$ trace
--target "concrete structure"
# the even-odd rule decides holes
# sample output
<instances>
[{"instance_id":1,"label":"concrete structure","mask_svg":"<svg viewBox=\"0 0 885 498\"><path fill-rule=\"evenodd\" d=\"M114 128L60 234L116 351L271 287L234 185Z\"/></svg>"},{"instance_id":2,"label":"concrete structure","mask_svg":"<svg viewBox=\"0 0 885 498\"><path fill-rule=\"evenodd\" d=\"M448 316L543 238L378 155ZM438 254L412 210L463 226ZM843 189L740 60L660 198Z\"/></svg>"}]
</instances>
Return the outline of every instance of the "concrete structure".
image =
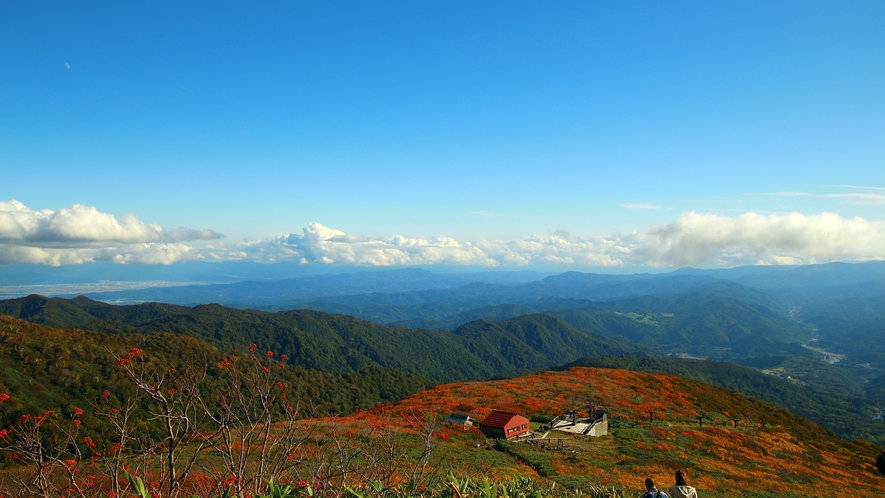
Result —
<instances>
[{"instance_id":1,"label":"concrete structure","mask_svg":"<svg viewBox=\"0 0 885 498\"><path fill-rule=\"evenodd\" d=\"M574 434L594 436L602 436L608 434L608 426L607 413L603 411L595 410L586 418L579 419L576 411L571 411L553 419L548 425L549 429Z\"/></svg>"},{"instance_id":2,"label":"concrete structure","mask_svg":"<svg viewBox=\"0 0 885 498\"><path fill-rule=\"evenodd\" d=\"M495 410L494 411L480 423L480 429L486 436L497 439L501 438L508 439L527 433L529 430L529 419L515 413Z\"/></svg>"}]
</instances>

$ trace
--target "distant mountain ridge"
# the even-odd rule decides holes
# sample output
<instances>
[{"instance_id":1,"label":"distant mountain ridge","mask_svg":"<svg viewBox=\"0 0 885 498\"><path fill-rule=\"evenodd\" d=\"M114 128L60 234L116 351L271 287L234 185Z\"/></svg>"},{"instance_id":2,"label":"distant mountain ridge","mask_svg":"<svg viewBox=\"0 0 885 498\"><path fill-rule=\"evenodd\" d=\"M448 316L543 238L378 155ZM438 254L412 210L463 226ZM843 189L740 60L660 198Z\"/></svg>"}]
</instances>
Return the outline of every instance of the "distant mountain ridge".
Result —
<instances>
[{"instance_id":1,"label":"distant mountain ridge","mask_svg":"<svg viewBox=\"0 0 885 498\"><path fill-rule=\"evenodd\" d=\"M517 302L526 295L542 292L554 297L561 290L595 289L592 294L577 296L597 300L619 299L671 291L653 287L667 279L674 282L683 277L683 292L693 279L703 278L734 282L748 287L782 293L798 300L823 298L818 291L823 288L842 289L848 298L853 296L849 287L874 281L885 282L885 261L852 264L838 263L798 266L748 266L726 269L706 269L684 268L669 273L649 274L600 274L571 271L548 276L535 272L441 272L415 268L403 268L366 271L344 270L340 273L303 274L311 269L288 265L254 265L218 264L219 271L211 273L212 265L184 265L185 271L170 269L161 273L168 280L197 279L224 283L110 292L91 293L86 296L106 301L135 302L157 301L191 305L212 302L231 306L270 310L284 309L329 296L353 296L372 293L396 294L406 292L460 287L474 283L498 285L496 303ZM38 282L48 282L45 270L37 268L26 274L9 273L6 282L20 284L31 274ZM118 268L103 268L103 279L131 279L133 274ZM75 271L62 281L69 282L79 277L94 280L94 276ZM476 295L465 291L464 298L476 299ZM659 281L644 288L642 281Z\"/></svg>"},{"instance_id":2,"label":"distant mountain ridge","mask_svg":"<svg viewBox=\"0 0 885 498\"><path fill-rule=\"evenodd\" d=\"M585 356L604 354L633 354L643 352L643 348L618 342L596 334L574 328L552 317L529 316L483 326L484 334L475 333L477 327L469 324L454 332L385 326L351 317L306 310L297 310L273 313L228 308L218 305L200 305L193 308L157 303L128 306L115 306L81 297L70 300L37 296L0 301L0 312L46 325L58 327L76 327L107 333L172 333L192 336L229 349L255 343L261 348L287 354L295 364L329 373L345 373L375 366L397 369L438 382L487 378L508 372L544 369ZM490 356L487 350L490 341L496 341L501 354Z\"/></svg>"},{"instance_id":3,"label":"distant mountain ridge","mask_svg":"<svg viewBox=\"0 0 885 498\"><path fill-rule=\"evenodd\" d=\"M669 273L603 274L570 271L559 274L525 271L479 271L469 272L422 268L371 269L342 267L338 271L288 263L267 264L247 263L192 263L152 269L150 277L135 266L98 263L84 267L47 268L33 265L0 268L0 279L6 285L20 286L29 282L38 285L82 282L160 280L182 284L194 281L198 284L172 287L150 288L111 292L92 292L86 296L107 301L130 303L156 301L191 305L209 303L274 311L289 308L330 296L353 296L372 293L395 294L405 292L459 287L474 283L499 284L494 304L517 301L519 293L545 292L554 297L558 291L594 288L593 295L577 296L597 300L621 299L671 291L667 289L654 289L655 283L643 288L642 282L664 279L705 277L721 281L731 281L755 289L772 291L797 301L826 299L842 292L842 297L858 297L856 286L863 284L869 287L863 296L881 292L885 284L885 261L872 261L863 263L834 263L798 266L748 266L725 269L682 268ZM515 294L504 291L502 287L522 287Z\"/></svg>"},{"instance_id":4,"label":"distant mountain ridge","mask_svg":"<svg viewBox=\"0 0 885 498\"><path fill-rule=\"evenodd\" d=\"M416 268L398 268L378 271L360 271L345 273L318 274L276 279L242 280L235 282L190 285L103 292L89 292L86 296L110 302L134 303L155 301L186 305L213 303L236 307L269 310L291 309L295 304L308 300L349 295L396 293L453 288L476 283L485 283L493 285L516 284L541 278L546 274L531 272L506 272L438 273Z\"/></svg>"},{"instance_id":5,"label":"distant mountain ridge","mask_svg":"<svg viewBox=\"0 0 885 498\"><path fill-rule=\"evenodd\" d=\"M574 327L590 331L620 341L640 344L663 353L687 353L700 356L720 358L736 358L772 354L810 355L799 345L811 337L808 328L782 314L776 314L751 292L745 292L736 284L716 282L712 287L699 291L655 297L650 296L610 302L598 302L582 299L550 299L526 304L502 304L475 308L445 317L407 320L393 323L401 326L452 330L472 320L503 320L530 313L542 313L557 317Z\"/></svg>"}]
</instances>

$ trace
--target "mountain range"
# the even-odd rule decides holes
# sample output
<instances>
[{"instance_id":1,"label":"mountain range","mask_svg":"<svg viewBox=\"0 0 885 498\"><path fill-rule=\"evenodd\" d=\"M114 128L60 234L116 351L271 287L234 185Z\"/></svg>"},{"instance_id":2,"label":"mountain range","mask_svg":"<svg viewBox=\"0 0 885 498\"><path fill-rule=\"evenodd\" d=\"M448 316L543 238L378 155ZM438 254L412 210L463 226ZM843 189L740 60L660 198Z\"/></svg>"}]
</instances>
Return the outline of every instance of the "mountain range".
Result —
<instances>
[{"instance_id":1,"label":"mountain range","mask_svg":"<svg viewBox=\"0 0 885 498\"><path fill-rule=\"evenodd\" d=\"M401 372L417 380L408 385L511 377L568 364L614 367L684 375L756 396L816 420L844 437L881 440L881 422L872 419L885 413L885 344L882 324L885 294L877 294L885 276L885 262L787 267L746 267L723 270L684 269L664 274L605 275L571 272L555 275L436 274L421 268L333 275L303 275L276 281L252 281L209 286L173 287L94 296L116 302L139 299L154 293L174 299L212 299L232 304L245 298L262 311L207 303L187 306L156 302L119 306L82 296L71 299L30 296L0 301L0 312L52 327L80 329L113 337L188 336L222 352L241 351L249 345L286 355L303 370L335 376L356 375L367 370ZM685 363L680 357L732 361Z\"/></svg>"},{"instance_id":2,"label":"mountain range","mask_svg":"<svg viewBox=\"0 0 885 498\"><path fill-rule=\"evenodd\" d=\"M81 297L69 300L36 296L0 301L0 313L54 327L79 328L110 334L145 334L171 333L191 336L230 350L256 344L258 348L287 354L294 363L304 368L339 374L376 366L396 369L437 382L484 379L513 372L538 370L555 366L586 356L610 354L630 354L643 351L641 347L619 342L591 332L575 328L554 317L543 315L529 315L499 322L478 321L463 325L453 332L386 326L348 316L330 314L308 310L296 310L273 313L208 305L189 307L155 303L127 306L115 306Z\"/></svg>"}]
</instances>

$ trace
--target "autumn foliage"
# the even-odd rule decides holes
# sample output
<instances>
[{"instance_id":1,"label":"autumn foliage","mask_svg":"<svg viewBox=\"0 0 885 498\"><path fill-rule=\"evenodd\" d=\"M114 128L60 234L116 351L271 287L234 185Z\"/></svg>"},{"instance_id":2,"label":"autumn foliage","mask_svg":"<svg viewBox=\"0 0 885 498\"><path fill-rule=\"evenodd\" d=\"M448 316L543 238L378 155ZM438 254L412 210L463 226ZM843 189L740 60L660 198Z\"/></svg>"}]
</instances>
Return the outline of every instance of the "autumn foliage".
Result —
<instances>
[{"instance_id":1,"label":"autumn foliage","mask_svg":"<svg viewBox=\"0 0 885 498\"><path fill-rule=\"evenodd\" d=\"M5 495L119 497L132 493L124 475L134 473L155 496L255 496L266 491L269 477L317 495L340 496L352 490L413 485L411 497L444 482L447 474L506 480L528 477L569 490L616 486L638 496L643 478L653 476L668 486L675 469L685 468L702 496L819 496L848 491L854 496L877 496L884 481L872 464L878 451L871 443L843 441L815 424L754 398L679 377L609 369L577 368L559 372L544 372L514 379L441 385L396 402L338 417L311 416L308 386L297 384L283 355L247 344L242 353L191 356L192 362L172 365L160 360L163 344L147 341L136 345L110 346L103 365L91 365L93 377L112 379L102 391L90 391L87 404L74 404L71 397L52 397L30 384L36 395L24 400L29 385L22 382L0 392L0 455L3 459L0 484ZM598 438L561 436L542 428L535 433L547 435L547 445L488 441L478 430L444 426L443 420L450 412L463 412L481 420L494 409L515 411L538 421L590 405L607 411L611 425L610 435ZM18 329L0 331L9 357L25 354L28 367L37 370L41 359L23 346L31 342L84 340L89 335L78 331L58 331L20 324ZM71 377L70 386L87 386L75 374L63 372L78 360L72 358L67 366L40 366Z\"/></svg>"},{"instance_id":2,"label":"autumn foliage","mask_svg":"<svg viewBox=\"0 0 885 498\"><path fill-rule=\"evenodd\" d=\"M686 467L703 496L763 494L772 493L800 496L816 496L850 489L854 495L877 495L885 480L873 466L878 451L870 442L846 442L813 423L764 402L734 392L679 377L609 369L575 368L560 372L545 372L509 380L444 384L392 405L370 411L374 416L399 419L416 411L444 414L462 410L481 420L494 408L527 414L557 415L592 402L608 412L612 425L611 436L565 442L574 452L544 452L524 443L511 444L507 447L523 460L539 464L543 459L554 471L553 478L568 483L590 482L607 485L618 485L639 490L643 477L655 476L669 487L674 470ZM649 412L654 412L654 420L649 422Z\"/></svg>"}]
</instances>

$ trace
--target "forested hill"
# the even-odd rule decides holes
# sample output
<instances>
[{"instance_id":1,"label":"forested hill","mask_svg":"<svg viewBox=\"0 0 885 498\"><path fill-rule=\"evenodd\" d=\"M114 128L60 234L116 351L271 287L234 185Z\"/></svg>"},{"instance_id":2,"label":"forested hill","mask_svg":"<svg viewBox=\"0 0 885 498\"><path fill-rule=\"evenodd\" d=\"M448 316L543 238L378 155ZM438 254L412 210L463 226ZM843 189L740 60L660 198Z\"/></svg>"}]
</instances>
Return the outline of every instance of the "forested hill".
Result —
<instances>
[{"instance_id":1,"label":"forested hill","mask_svg":"<svg viewBox=\"0 0 885 498\"><path fill-rule=\"evenodd\" d=\"M760 304L717 291L704 290L661 297L649 296L607 303L573 299L552 299L537 303L517 305L511 304L479 307L442 318L428 318L402 322L397 325L438 328L451 331L470 321L480 319L495 321L532 313L542 313L556 317L577 328L594 332L614 340L642 345L664 353L688 353L700 357L723 358L742 358L773 354L792 355L810 355L800 344L810 339L810 329Z\"/></svg>"},{"instance_id":2,"label":"forested hill","mask_svg":"<svg viewBox=\"0 0 885 498\"><path fill-rule=\"evenodd\" d=\"M642 348L630 346L597 334L577 329L555 317L543 314L531 314L496 322L479 320L467 323L456 329L454 333L473 354L477 355L501 374L507 375L527 370L539 370L532 365L541 365L552 359L571 357L577 351L592 351L591 356L618 354L626 349L631 349L636 352L643 352ZM509 370L515 367L515 372Z\"/></svg>"},{"instance_id":3,"label":"forested hill","mask_svg":"<svg viewBox=\"0 0 885 498\"><path fill-rule=\"evenodd\" d=\"M578 360L559 368L564 369L576 366L628 370L640 372L675 375L729 389L773 404L814 421L835 432L841 437L848 439L864 439L885 444L885 422L872 420L873 413L866 409L867 402L861 398L818 392L795 385L781 379L738 365L720 362L669 357L605 356Z\"/></svg>"},{"instance_id":4,"label":"forested hill","mask_svg":"<svg viewBox=\"0 0 885 498\"><path fill-rule=\"evenodd\" d=\"M499 324L467 324L454 332L385 326L351 317L306 310L297 310L274 313L227 308L219 305L188 307L155 303L129 306L115 306L81 297L72 299L50 298L33 295L23 298L0 301L0 312L50 326L82 328L107 333L138 333L142 334L173 333L197 337L229 351L255 343L260 348L287 354L295 365L331 373L351 372L374 366L398 369L436 382L483 379L529 370L540 370L583 357L604 354L638 354L642 349L572 327L555 318L532 316L515 318ZM488 351L491 344L502 354L493 354Z\"/></svg>"},{"instance_id":5,"label":"forested hill","mask_svg":"<svg viewBox=\"0 0 885 498\"><path fill-rule=\"evenodd\" d=\"M775 354L806 355L799 344L810 338L810 330L782 314L775 313L767 306L748 300L734 298L707 291L689 293L660 297L649 296L610 303L612 309L653 318L657 326L646 330L647 336L638 342L659 345L667 351L685 351L700 356L715 358L736 358Z\"/></svg>"},{"instance_id":6,"label":"forested hill","mask_svg":"<svg viewBox=\"0 0 885 498\"><path fill-rule=\"evenodd\" d=\"M233 359L248 353L234 354L224 352L200 339L177 334L159 333L146 335L122 333L112 334L74 329L60 329L43 326L0 314L0 392L12 397L4 403L4 412L13 418L24 413L39 413L45 410L65 410L75 405L88 411L103 392L107 391L118 405L127 397L134 397L135 389L116 363L132 348L142 349L145 355L174 371L207 368L210 375L218 376L222 359ZM329 374L301 368L283 359L277 351L272 356L288 368L275 368L275 375L291 388L290 395L307 407L314 407L318 414L341 414L396 401L426 388L430 382L403 372L377 367L341 374ZM265 349L256 353L265 359ZM9 420L0 420L4 428Z\"/></svg>"}]
</instances>

